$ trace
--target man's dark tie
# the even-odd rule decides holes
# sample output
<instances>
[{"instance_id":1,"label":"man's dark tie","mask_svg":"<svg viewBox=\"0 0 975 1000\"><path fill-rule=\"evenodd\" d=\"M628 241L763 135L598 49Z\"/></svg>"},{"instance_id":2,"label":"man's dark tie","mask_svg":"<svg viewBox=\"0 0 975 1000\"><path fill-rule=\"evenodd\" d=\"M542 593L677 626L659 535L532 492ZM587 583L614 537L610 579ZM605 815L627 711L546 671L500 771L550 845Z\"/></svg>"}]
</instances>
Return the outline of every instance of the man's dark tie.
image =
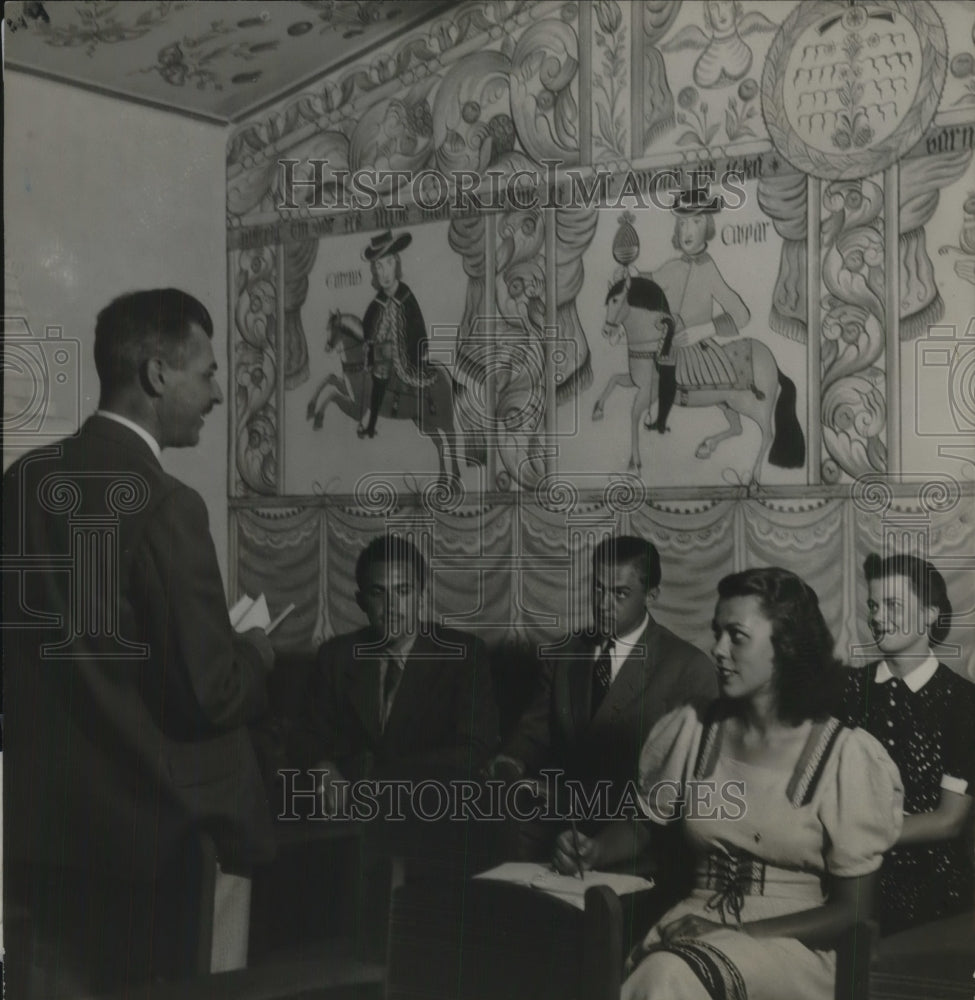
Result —
<instances>
[{"instance_id":1,"label":"man's dark tie","mask_svg":"<svg viewBox=\"0 0 975 1000\"><path fill-rule=\"evenodd\" d=\"M595 661L593 676L591 707L591 716L595 715L601 705L610 686L611 680L611 654L614 644L613 640L609 639Z\"/></svg>"},{"instance_id":2,"label":"man's dark tie","mask_svg":"<svg viewBox=\"0 0 975 1000\"><path fill-rule=\"evenodd\" d=\"M386 667L383 680L382 697L382 713L381 720L382 728L385 728L392 710L392 704L402 676L403 668L399 659L391 654L386 656Z\"/></svg>"}]
</instances>

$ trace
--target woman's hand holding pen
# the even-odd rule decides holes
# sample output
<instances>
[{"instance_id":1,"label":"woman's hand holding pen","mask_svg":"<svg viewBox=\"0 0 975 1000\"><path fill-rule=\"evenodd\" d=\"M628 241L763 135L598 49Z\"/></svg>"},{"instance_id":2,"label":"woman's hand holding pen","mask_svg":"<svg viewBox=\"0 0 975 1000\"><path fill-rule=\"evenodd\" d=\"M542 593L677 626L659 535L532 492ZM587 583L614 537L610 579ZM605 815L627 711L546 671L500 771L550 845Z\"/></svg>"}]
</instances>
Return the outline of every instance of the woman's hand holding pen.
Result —
<instances>
[{"instance_id":1,"label":"woman's hand holding pen","mask_svg":"<svg viewBox=\"0 0 975 1000\"><path fill-rule=\"evenodd\" d=\"M567 829L560 834L556 840L552 861L553 866L559 873L567 875L577 875L580 870L590 870L598 866L600 850L598 841L572 829Z\"/></svg>"}]
</instances>

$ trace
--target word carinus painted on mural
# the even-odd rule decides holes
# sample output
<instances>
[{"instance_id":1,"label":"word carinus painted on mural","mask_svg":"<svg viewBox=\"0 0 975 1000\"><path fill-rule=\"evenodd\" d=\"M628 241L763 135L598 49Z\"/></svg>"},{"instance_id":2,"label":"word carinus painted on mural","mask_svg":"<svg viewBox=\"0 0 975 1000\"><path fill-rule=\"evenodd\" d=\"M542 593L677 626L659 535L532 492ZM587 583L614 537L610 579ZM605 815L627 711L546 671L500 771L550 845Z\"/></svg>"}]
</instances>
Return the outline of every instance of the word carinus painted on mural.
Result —
<instances>
[{"instance_id":1,"label":"word carinus painted on mural","mask_svg":"<svg viewBox=\"0 0 975 1000\"><path fill-rule=\"evenodd\" d=\"M331 289L338 289L354 287L358 286L363 283L364 279L363 273L359 270L346 270L327 273L322 279L325 286Z\"/></svg>"}]
</instances>

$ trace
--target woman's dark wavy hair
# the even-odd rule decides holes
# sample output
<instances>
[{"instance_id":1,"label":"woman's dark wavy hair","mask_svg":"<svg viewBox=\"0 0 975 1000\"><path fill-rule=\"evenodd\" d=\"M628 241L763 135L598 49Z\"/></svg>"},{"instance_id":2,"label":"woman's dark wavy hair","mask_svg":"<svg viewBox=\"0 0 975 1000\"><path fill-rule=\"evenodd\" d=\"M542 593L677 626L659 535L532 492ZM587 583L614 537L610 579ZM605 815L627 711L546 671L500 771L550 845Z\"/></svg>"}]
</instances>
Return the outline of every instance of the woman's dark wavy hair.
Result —
<instances>
[{"instance_id":1,"label":"woman's dark wavy hair","mask_svg":"<svg viewBox=\"0 0 975 1000\"><path fill-rule=\"evenodd\" d=\"M894 555L884 558L872 552L864 561L864 572L867 582L894 576L903 576L907 578L922 609L933 605L938 611L938 616L928 629L929 640L935 644L943 644L950 630L953 611L943 576L931 563L916 557L907 555Z\"/></svg>"},{"instance_id":2,"label":"woman's dark wavy hair","mask_svg":"<svg viewBox=\"0 0 975 1000\"><path fill-rule=\"evenodd\" d=\"M763 613L772 624L773 684L778 715L785 722L795 726L808 719L820 720L828 717L837 701L842 680L842 665L833 653L834 640L821 612L816 592L796 574L778 567L751 568L725 577L718 584L719 599L753 596L757 597Z\"/></svg>"}]
</instances>

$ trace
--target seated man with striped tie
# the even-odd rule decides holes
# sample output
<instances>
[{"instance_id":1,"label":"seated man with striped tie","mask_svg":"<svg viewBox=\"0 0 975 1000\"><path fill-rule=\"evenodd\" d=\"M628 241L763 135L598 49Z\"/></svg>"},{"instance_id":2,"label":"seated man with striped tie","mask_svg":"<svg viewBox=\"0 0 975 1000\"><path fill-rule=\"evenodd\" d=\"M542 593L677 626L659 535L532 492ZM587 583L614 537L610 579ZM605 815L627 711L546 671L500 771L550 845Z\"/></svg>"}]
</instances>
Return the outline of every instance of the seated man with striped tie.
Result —
<instances>
[{"instance_id":1,"label":"seated man with striped tie","mask_svg":"<svg viewBox=\"0 0 975 1000\"><path fill-rule=\"evenodd\" d=\"M421 620L421 604L427 577L426 561L410 542L396 535L380 535L363 548L355 566L356 600L368 620L367 627L331 638L322 645L305 702L304 715L294 739L293 756L300 766L329 772L320 777L326 812L340 811L350 783L365 780L448 780L476 777L479 767L497 746L497 715L486 649L480 638Z\"/></svg>"},{"instance_id":2,"label":"seated man with striped tie","mask_svg":"<svg viewBox=\"0 0 975 1000\"><path fill-rule=\"evenodd\" d=\"M543 769L557 769L584 790L590 815L572 815L581 821L572 830L561 813L581 801L566 794L552 809L542 809L539 822L517 823L517 834L505 848L522 859L552 858L559 870L574 871L579 864L590 868L585 855L592 833L601 826L600 811L612 815L620 804L626 785L635 780L639 752L653 724L667 712L695 699L709 700L716 696L715 672L708 656L655 621L649 611L659 595L661 572L659 555L650 541L627 535L605 538L593 553L592 590L593 630L568 639L557 656L543 661L538 694L487 769L490 776L510 780L539 774ZM603 797L593 797L599 781L609 788ZM543 792L554 782L550 776L538 784Z\"/></svg>"},{"instance_id":3,"label":"seated man with striped tie","mask_svg":"<svg viewBox=\"0 0 975 1000\"><path fill-rule=\"evenodd\" d=\"M398 859L392 871L405 870L406 879L456 876L466 857L465 823L431 822L429 816L415 814L419 808L436 808L435 784L446 789L454 781L474 780L497 744L497 714L486 648L480 638L422 619L421 606L427 580L426 560L410 542L391 533L374 538L360 553L355 567L356 601L368 620L367 627L331 638L322 645L304 702L304 714L293 736L291 754L297 766L315 771L320 799L316 817L339 816L373 820L365 824L356 889L357 948L361 958L380 959L384 956L390 885L390 859ZM428 794L411 796L408 790L428 785ZM365 801L373 811L356 811Z\"/></svg>"}]
</instances>

